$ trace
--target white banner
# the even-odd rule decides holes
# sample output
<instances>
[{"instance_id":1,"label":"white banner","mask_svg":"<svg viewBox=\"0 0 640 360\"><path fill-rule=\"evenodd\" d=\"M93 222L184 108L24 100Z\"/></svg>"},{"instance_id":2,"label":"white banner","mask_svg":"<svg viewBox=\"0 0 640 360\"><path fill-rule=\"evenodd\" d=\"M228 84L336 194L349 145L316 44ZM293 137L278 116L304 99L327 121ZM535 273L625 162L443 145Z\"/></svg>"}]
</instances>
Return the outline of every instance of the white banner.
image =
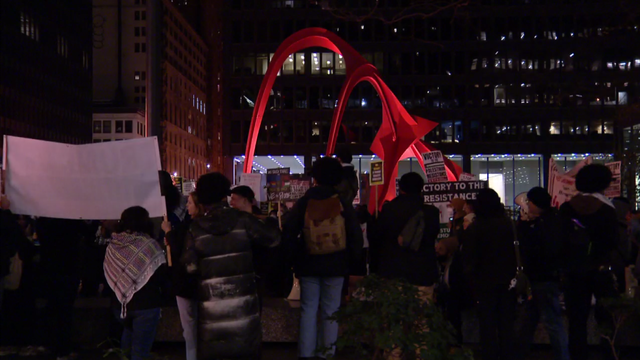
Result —
<instances>
[{"instance_id":1,"label":"white banner","mask_svg":"<svg viewBox=\"0 0 640 360\"><path fill-rule=\"evenodd\" d=\"M423 158L424 162L426 175L427 179L427 183L447 182L448 178L444 162L444 158L441 151L431 151L423 154Z\"/></svg>"},{"instance_id":2,"label":"white banner","mask_svg":"<svg viewBox=\"0 0 640 360\"><path fill-rule=\"evenodd\" d=\"M240 180L240 185L248 186L252 189L255 195L255 199L259 202L264 201L262 198L262 175L259 173L242 173Z\"/></svg>"},{"instance_id":3,"label":"white banner","mask_svg":"<svg viewBox=\"0 0 640 360\"><path fill-rule=\"evenodd\" d=\"M621 161L614 162L605 164L609 168L612 173L613 178L611 183L609 187L605 191L605 196L610 198L621 197Z\"/></svg>"},{"instance_id":4,"label":"white banner","mask_svg":"<svg viewBox=\"0 0 640 360\"><path fill-rule=\"evenodd\" d=\"M464 172L460 174L458 181L477 181L478 179L479 178L475 175Z\"/></svg>"},{"instance_id":5,"label":"white banner","mask_svg":"<svg viewBox=\"0 0 640 360\"><path fill-rule=\"evenodd\" d=\"M566 173L558 167L558 165L553 158L550 158L549 165L549 193L552 198L552 206L557 208L561 205L569 200L578 193L575 186L575 177L581 168L592 163L592 157L588 157L579 163L572 169Z\"/></svg>"},{"instance_id":6,"label":"white banner","mask_svg":"<svg viewBox=\"0 0 640 360\"><path fill-rule=\"evenodd\" d=\"M11 210L17 214L56 218L100 220L118 220L124 210L132 206L141 206L148 210L151 217L161 217L166 213L164 199L161 195L158 172L161 168L158 144L155 137L123 141L78 145L64 144L9 136L5 136L3 165L6 175L5 191L11 202Z\"/></svg>"}]
</instances>

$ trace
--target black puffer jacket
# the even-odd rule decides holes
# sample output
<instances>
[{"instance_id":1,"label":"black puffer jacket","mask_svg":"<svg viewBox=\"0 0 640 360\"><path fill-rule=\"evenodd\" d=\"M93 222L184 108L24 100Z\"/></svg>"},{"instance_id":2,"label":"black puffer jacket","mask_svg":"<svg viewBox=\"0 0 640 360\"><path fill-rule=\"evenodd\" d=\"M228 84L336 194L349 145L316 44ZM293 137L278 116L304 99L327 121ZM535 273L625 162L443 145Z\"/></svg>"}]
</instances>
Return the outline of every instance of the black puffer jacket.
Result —
<instances>
[{"instance_id":1,"label":"black puffer jacket","mask_svg":"<svg viewBox=\"0 0 640 360\"><path fill-rule=\"evenodd\" d=\"M215 204L204 217L193 219L186 242L187 248L181 260L188 270L199 274L198 295L199 306L198 351L198 359L231 358L257 356L261 343L261 329L258 298L257 298L251 247L252 243L258 243L264 246L276 246L280 238L279 230L266 225L252 215L229 207L226 202Z\"/></svg>"},{"instance_id":2,"label":"black puffer jacket","mask_svg":"<svg viewBox=\"0 0 640 360\"><path fill-rule=\"evenodd\" d=\"M416 286L432 286L438 279L437 260L435 250L435 242L440 230L439 217L439 211L433 206L424 204L421 195L401 194L393 200L385 205L377 220L374 230L368 234L372 246L379 251L379 267L378 274L384 278L397 279L401 278ZM421 244L417 251L401 247L398 243L398 238L409 221L421 209L425 214L425 227Z\"/></svg>"}]
</instances>

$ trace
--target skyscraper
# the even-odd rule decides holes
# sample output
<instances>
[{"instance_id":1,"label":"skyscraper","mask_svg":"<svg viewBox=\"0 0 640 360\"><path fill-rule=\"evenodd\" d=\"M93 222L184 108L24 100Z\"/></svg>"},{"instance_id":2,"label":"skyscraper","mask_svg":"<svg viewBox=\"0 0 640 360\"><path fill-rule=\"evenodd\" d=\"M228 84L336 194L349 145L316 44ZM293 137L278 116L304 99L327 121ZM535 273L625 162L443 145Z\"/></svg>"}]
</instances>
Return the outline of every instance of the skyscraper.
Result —
<instances>
[{"instance_id":1,"label":"skyscraper","mask_svg":"<svg viewBox=\"0 0 640 360\"><path fill-rule=\"evenodd\" d=\"M1 1L0 9L0 135L10 135L77 144L91 142L91 113L92 45L91 0L62 0L58 1Z\"/></svg>"}]
</instances>

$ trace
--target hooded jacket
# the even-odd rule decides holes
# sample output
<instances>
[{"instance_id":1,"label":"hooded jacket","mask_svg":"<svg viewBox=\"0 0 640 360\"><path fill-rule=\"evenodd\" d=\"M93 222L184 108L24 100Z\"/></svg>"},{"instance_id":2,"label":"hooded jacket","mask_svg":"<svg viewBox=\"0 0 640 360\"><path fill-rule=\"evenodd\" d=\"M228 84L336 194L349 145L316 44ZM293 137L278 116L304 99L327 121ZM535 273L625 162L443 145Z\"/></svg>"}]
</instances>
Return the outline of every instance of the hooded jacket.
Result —
<instances>
[{"instance_id":1,"label":"hooded jacket","mask_svg":"<svg viewBox=\"0 0 640 360\"><path fill-rule=\"evenodd\" d=\"M617 246L619 239L618 223L615 209L594 196L579 194L560 207L559 214L562 226L562 232L565 244L564 251L566 261L565 268L570 273L582 273L596 270L601 266L609 263L612 250ZM585 227L589 240L592 244L588 255L581 251L582 246L575 244L575 226L576 222Z\"/></svg>"},{"instance_id":2,"label":"hooded jacket","mask_svg":"<svg viewBox=\"0 0 640 360\"><path fill-rule=\"evenodd\" d=\"M279 230L266 225L251 214L228 207L226 202L216 203L203 217L195 218L190 226L186 241L187 248L181 260L189 272L200 274L197 295L199 304L198 323L198 359L233 358L257 356L261 345L261 327L251 246L253 242L267 247L277 245L280 238Z\"/></svg>"},{"instance_id":3,"label":"hooded jacket","mask_svg":"<svg viewBox=\"0 0 640 360\"><path fill-rule=\"evenodd\" d=\"M342 180L336 187L340 197L348 204L352 204L358 193L359 189L358 178L355 171L355 167L351 164L342 164Z\"/></svg>"},{"instance_id":4,"label":"hooded jacket","mask_svg":"<svg viewBox=\"0 0 640 360\"><path fill-rule=\"evenodd\" d=\"M379 252L379 275L385 278L397 279L402 278L417 286L432 286L438 279L438 273L437 260L435 252L435 242L440 230L439 211L433 206L424 204L421 195L402 194L384 206L378 218L375 231L372 231L369 235ZM398 242L398 237L411 218L421 210L425 213L425 227L421 244L417 251L401 247Z\"/></svg>"},{"instance_id":5,"label":"hooded jacket","mask_svg":"<svg viewBox=\"0 0 640 360\"><path fill-rule=\"evenodd\" d=\"M361 258L363 243L362 232L355 211L350 203L341 197L346 234L346 248L341 251L329 254L319 255L313 255L309 254L302 236L307 206L310 199L321 200L328 199L338 193L334 188L326 186L317 186L309 189L303 197L297 201L283 224L283 240L294 256L294 268L296 276L301 277L307 276L330 277L337 277L349 275L349 266L354 264L356 260Z\"/></svg>"}]
</instances>

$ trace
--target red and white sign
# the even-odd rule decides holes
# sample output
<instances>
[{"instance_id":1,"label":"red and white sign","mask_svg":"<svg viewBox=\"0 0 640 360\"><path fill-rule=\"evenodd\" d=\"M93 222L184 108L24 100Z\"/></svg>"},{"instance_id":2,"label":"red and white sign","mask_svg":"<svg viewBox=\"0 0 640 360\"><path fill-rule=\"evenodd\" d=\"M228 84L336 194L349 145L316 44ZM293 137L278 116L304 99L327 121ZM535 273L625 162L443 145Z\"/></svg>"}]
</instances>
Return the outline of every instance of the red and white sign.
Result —
<instances>
[{"instance_id":1,"label":"red and white sign","mask_svg":"<svg viewBox=\"0 0 640 360\"><path fill-rule=\"evenodd\" d=\"M431 151L423 154L423 158L425 167L425 171L427 179L427 183L432 183L445 182L449 181L448 178L444 162L444 158L441 151Z\"/></svg>"},{"instance_id":2,"label":"red and white sign","mask_svg":"<svg viewBox=\"0 0 640 360\"><path fill-rule=\"evenodd\" d=\"M552 198L552 207L558 207L569 200L578 193L575 186L575 177L581 168L592 163L592 157L588 157L579 163L572 169L566 173L558 167L558 165L553 158L550 159L549 166L549 193Z\"/></svg>"},{"instance_id":3,"label":"red and white sign","mask_svg":"<svg viewBox=\"0 0 640 360\"><path fill-rule=\"evenodd\" d=\"M609 187L605 191L605 196L609 198L621 197L621 161L604 164L611 170L613 177L612 181Z\"/></svg>"}]
</instances>

